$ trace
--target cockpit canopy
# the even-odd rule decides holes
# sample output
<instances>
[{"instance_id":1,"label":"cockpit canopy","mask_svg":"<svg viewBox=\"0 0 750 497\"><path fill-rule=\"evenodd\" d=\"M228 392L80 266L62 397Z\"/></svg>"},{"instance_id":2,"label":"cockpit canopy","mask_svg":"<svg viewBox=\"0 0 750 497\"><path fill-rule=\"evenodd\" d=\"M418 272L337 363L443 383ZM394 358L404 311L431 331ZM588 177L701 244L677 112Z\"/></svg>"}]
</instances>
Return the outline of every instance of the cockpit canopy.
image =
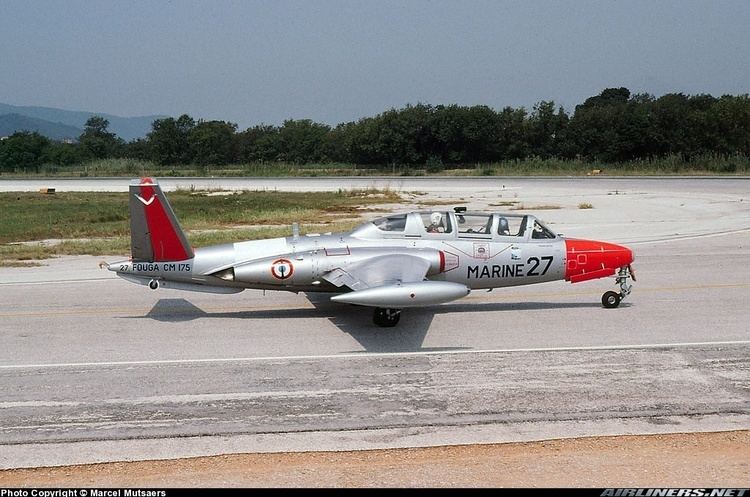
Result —
<instances>
[{"instance_id":1,"label":"cockpit canopy","mask_svg":"<svg viewBox=\"0 0 750 497\"><path fill-rule=\"evenodd\" d=\"M413 238L436 239L497 239L503 241L511 241L515 239L554 239L558 236L532 215L495 213L436 211L421 211L391 215L375 219L358 227L351 235L365 238Z\"/></svg>"}]
</instances>

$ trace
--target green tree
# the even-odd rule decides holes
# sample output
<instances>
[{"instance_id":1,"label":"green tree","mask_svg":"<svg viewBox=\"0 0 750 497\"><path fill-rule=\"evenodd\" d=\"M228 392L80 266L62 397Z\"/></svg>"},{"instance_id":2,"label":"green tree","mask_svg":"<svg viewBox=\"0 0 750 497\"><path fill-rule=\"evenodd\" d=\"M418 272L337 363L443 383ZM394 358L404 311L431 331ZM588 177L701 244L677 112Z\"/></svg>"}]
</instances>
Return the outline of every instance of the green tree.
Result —
<instances>
[{"instance_id":1,"label":"green tree","mask_svg":"<svg viewBox=\"0 0 750 497\"><path fill-rule=\"evenodd\" d=\"M281 151L279 158L285 161L300 164L312 162L320 162L323 157L325 142L330 129L327 125L316 123L308 119L302 120L286 120L278 131L279 147Z\"/></svg>"},{"instance_id":2,"label":"green tree","mask_svg":"<svg viewBox=\"0 0 750 497\"><path fill-rule=\"evenodd\" d=\"M82 160L78 146L72 143L66 143L56 142L52 141L45 149L41 159L42 163L57 166L67 167L81 162Z\"/></svg>"},{"instance_id":3,"label":"green tree","mask_svg":"<svg viewBox=\"0 0 750 497\"><path fill-rule=\"evenodd\" d=\"M79 138L79 143L84 155L91 158L101 159L116 156L119 148L124 142L113 133L108 131L109 121L101 116L91 116L85 124L84 131Z\"/></svg>"},{"instance_id":4,"label":"green tree","mask_svg":"<svg viewBox=\"0 0 750 497\"><path fill-rule=\"evenodd\" d=\"M150 147L149 139L139 138L122 145L122 156L128 158L144 161L152 160L152 153Z\"/></svg>"},{"instance_id":5,"label":"green tree","mask_svg":"<svg viewBox=\"0 0 750 497\"><path fill-rule=\"evenodd\" d=\"M327 134L323 147L323 154L327 161L345 163L357 163L358 161L355 157L353 152L355 135L357 128L357 124L353 122L339 124Z\"/></svg>"},{"instance_id":6,"label":"green tree","mask_svg":"<svg viewBox=\"0 0 750 497\"><path fill-rule=\"evenodd\" d=\"M248 162L255 162L276 161L280 160L281 154L279 136L279 128L275 126L260 124L236 134L235 138L237 151L239 159Z\"/></svg>"},{"instance_id":7,"label":"green tree","mask_svg":"<svg viewBox=\"0 0 750 497\"><path fill-rule=\"evenodd\" d=\"M222 165L233 161L235 157L235 143L234 136L237 126L236 124L223 121L200 121L188 132L188 144L193 155L194 161L201 166L214 165Z\"/></svg>"},{"instance_id":8,"label":"green tree","mask_svg":"<svg viewBox=\"0 0 750 497\"><path fill-rule=\"evenodd\" d=\"M739 154L750 155L750 96L746 94L737 96L725 95L714 102L710 109L710 113L705 119L717 123L716 135L723 137L720 152L727 154Z\"/></svg>"},{"instance_id":9,"label":"green tree","mask_svg":"<svg viewBox=\"0 0 750 497\"><path fill-rule=\"evenodd\" d=\"M492 156L494 160L520 159L530 155L526 122L527 118L527 112L523 107L515 109L508 106L503 109L498 115L493 133L494 137Z\"/></svg>"},{"instance_id":10,"label":"green tree","mask_svg":"<svg viewBox=\"0 0 750 497\"><path fill-rule=\"evenodd\" d=\"M492 109L486 106L460 107L460 111L463 116L462 125L461 140L458 145L463 153L462 162L474 163L479 162L489 162L501 158L502 151L499 146L498 133L500 121L498 114Z\"/></svg>"},{"instance_id":11,"label":"green tree","mask_svg":"<svg viewBox=\"0 0 750 497\"><path fill-rule=\"evenodd\" d=\"M338 140L346 144L346 148L352 162L365 165L386 164L386 159L379 155L376 142L378 137L379 127L379 121L372 117L359 119L361 120L348 126L337 126Z\"/></svg>"},{"instance_id":12,"label":"green tree","mask_svg":"<svg viewBox=\"0 0 750 497\"><path fill-rule=\"evenodd\" d=\"M535 105L531 114L528 119L528 140L530 148L532 154L544 158L567 155L564 144L569 119L562 106L555 113L555 103L552 101L541 101Z\"/></svg>"},{"instance_id":13,"label":"green tree","mask_svg":"<svg viewBox=\"0 0 750 497\"><path fill-rule=\"evenodd\" d=\"M374 154L377 162L384 164L416 164L425 162L429 156L424 145L428 142L428 133L427 122L432 112L432 108L424 104L418 104L414 106L408 105L402 109L392 109L376 116L372 123L376 135L374 144Z\"/></svg>"},{"instance_id":14,"label":"green tree","mask_svg":"<svg viewBox=\"0 0 750 497\"><path fill-rule=\"evenodd\" d=\"M654 138L655 134L653 116L650 110L652 98L648 95L634 95L631 99L629 90L625 88L605 89L599 96L589 98L582 105L578 105L568 127L577 154L585 158L610 162L616 162L648 157L654 151Z\"/></svg>"},{"instance_id":15,"label":"green tree","mask_svg":"<svg viewBox=\"0 0 750 497\"><path fill-rule=\"evenodd\" d=\"M0 171L14 171L19 170L25 172L39 172L39 169L43 162L45 153L51 143L49 139L35 132L17 132L9 137L0 141Z\"/></svg>"},{"instance_id":16,"label":"green tree","mask_svg":"<svg viewBox=\"0 0 750 497\"><path fill-rule=\"evenodd\" d=\"M624 87L618 88L608 88L603 90L599 95L588 98L580 107L584 108L599 107L605 107L627 103L630 97L630 91Z\"/></svg>"},{"instance_id":17,"label":"green tree","mask_svg":"<svg viewBox=\"0 0 750 497\"><path fill-rule=\"evenodd\" d=\"M692 147L691 142L690 118L691 112L688 96L679 93L665 94L651 103L650 108L653 125L650 135L652 146L651 155L658 156L686 153Z\"/></svg>"},{"instance_id":18,"label":"green tree","mask_svg":"<svg viewBox=\"0 0 750 497\"><path fill-rule=\"evenodd\" d=\"M171 118L158 119L152 122L152 130L147 136L151 160L163 165L184 164L190 163L193 159L189 143L189 136L195 125L194 119L187 114L183 114L177 119Z\"/></svg>"}]
</instances>

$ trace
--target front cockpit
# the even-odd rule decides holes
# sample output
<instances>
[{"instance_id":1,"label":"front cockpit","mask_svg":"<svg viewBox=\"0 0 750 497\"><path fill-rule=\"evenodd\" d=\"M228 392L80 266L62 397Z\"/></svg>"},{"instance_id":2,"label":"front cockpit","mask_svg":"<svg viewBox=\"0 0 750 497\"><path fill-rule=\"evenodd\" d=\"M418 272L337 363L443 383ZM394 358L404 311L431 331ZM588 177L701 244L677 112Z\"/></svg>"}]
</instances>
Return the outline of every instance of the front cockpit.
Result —
<instances>
[{"instance_id":1,"label":"front cockpit","mask_svg":"<svg viewBox=\"0 0 750 497\"><path fill-rule=\"evenodd\" d=\"M419 211L391 215L375 219L361 225L353 231L352 236L367 239L409 239L442 240L449 239L472 240L493 240L510 242L529 239L534 240L554 239L558 236L534 216L526 214L488 213L467 212L458 207L455 211Z\"/></svg>"}]
</instances>

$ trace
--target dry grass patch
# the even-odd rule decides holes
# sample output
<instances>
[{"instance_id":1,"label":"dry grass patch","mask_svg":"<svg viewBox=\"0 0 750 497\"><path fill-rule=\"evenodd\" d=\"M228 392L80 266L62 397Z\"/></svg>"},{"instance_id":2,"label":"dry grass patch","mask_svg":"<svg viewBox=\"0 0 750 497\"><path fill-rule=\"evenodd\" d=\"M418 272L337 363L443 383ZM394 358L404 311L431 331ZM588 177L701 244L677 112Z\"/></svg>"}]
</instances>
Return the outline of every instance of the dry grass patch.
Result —
<instances>
[{"instance_id":1,"label":"dry grass patch","mask_svg":"<svg viewBox=\"0 0 750 497\"><path fill-rule=\"evenodd\" d=\"M561 209L561 206L557 205L551 204L531 205L527 206L523 203L513 206L510 210L554 210Z\"/></svg>"}]
</instances>

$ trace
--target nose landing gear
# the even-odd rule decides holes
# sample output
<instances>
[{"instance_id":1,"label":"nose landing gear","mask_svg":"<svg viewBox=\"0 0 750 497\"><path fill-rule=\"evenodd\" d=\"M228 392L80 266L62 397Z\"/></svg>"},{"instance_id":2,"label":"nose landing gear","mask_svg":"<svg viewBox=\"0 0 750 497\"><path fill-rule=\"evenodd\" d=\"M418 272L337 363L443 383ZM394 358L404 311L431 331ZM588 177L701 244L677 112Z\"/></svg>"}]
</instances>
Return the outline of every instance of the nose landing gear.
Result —
<instances>
[{"instance_id":1,"label":"nose landing gear","mask_svg":"<svg viewBox=\"0 0 750 497\"><path fill-rule=\"evenodd\" d=\"M398 323L400 319L401 309L379 308L375 308L373 316L373 322L377 325L383 327L394 327Z\"/></svg>"},{"instance_id":2,"label":"nose landing gear","mask_svg":"<svg viewBox=\"0 0 750 497\"><path fill-rule=\"evenodd\" d=\"M606 308L615 308L632 292L632 285L627 281L631 278L636 282L635 274L630 265L620 267L615 283L620 285L620 293L609 291L605 292L602 296L602 305Z\"/></svg>"}]
</instances>

